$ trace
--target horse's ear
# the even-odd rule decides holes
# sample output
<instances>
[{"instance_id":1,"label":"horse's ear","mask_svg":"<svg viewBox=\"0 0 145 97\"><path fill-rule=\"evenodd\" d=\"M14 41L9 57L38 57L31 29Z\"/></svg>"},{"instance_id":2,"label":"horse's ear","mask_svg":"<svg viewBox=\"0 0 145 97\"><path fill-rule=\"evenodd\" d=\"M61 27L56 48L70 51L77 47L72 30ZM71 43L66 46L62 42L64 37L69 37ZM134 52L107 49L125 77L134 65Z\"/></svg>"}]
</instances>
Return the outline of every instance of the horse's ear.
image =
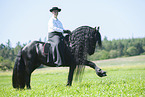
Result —
<instances>
[{"instance_id":1,"label":"horse's ear","mask_svg":"<svg viewBox=\"0 0 145 97\"><path fill-rule=\"evenodd\" d=\"M97 31L96 27L95 26L94 30Z\"/></svg>"},{"instance_id":2,"label":"horse's ear","mask_svg":"<svg viewBox=\"0 0 145 97\"><path fill-rule=\"evenodd\" d=\"M97 30L99 31L100 27L98 26Z\"/></svg>"},{"instance_id":3,"label":"horse's ear","mask_svg":"<svg viewBox=\"0 0 145 97\"><path fill-rule=\"evenodd\" d=\"M96 26L95 29L96 31Z\"/></svg>"},{"instance_id":4,"label":"horse's ear","mask_svg":"<svg viewBox=\"0 0 145 97\"><path fill-rule=\"evenodd\" d=\"M100 27L98 25L97 29L96 28L95 26L95 30L99 30L97 31L99 31Z\"/></svg>"}]
</instances>

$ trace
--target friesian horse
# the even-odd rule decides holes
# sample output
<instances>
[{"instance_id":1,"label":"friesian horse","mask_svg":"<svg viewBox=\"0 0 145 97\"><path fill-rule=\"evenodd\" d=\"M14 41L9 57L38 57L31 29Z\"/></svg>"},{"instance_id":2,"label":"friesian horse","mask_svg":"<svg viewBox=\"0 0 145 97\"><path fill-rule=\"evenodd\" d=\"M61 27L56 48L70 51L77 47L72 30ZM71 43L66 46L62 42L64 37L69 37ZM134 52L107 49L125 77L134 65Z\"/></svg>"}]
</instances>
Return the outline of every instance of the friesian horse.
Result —
<instances>
[{"instance_id":1,"label":"friesian horse","mask_svg":"<svg viewBox=\"0 0 145 97\"><path fill-rule=\"evenodd\" d=\"M102 70L92 62L87 60L87 55L91 55L94 54L96 46L96 42L100 47L102 45L101 38L101 36L99 32L99 26L96 30L96 27L94 28L87 26L83 26L79 27L70 33L70 34L65 41L66 44L69 48L72 54L71 54L74 58L74 63L62 65L60 66L68 66L69 68L69 72L68 77L67 86L71 86L72 85L73 75L76 68L76 74L79 75L83 69L82 69L85 65L88 66L89 66L95 70L97 75L100 77L106 76L106 72ZM44 42L34 41L25 46L22 50L20 50L16 58L15 64L13 69L12 82L13 87L19 89L19 88L23 89L25 86L26 85L28 90L29 89L31 88L30 83L30 81L31 73L42 64L53 67L57 66L55 65L54 65L49 62L47 62L47 57L54 57L44 54L44 50L43 48L45 44ZM50 53L51 51L51 46L48 49ZM66 59L67 61L67 58Z\"/></svg>"}]
</instances>

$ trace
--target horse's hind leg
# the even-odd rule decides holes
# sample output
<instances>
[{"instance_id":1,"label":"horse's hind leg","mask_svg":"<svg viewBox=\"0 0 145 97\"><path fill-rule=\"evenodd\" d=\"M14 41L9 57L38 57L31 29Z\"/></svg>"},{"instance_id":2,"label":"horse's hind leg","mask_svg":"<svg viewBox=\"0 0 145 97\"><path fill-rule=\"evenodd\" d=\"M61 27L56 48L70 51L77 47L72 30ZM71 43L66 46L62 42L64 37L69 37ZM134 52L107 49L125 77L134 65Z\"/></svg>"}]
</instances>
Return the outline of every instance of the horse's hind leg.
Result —
<instances>
[{"instance_id":1,"label":"horse's hind leg","mask_svg":"<svg viewBox=\"0 0 145 97\"><path fill-rule=\"evenodd\" d=\"M104 71L95 65L96 64L90 61L86 61L85 65L89 66L95 70L97 75L100 77L102 77L107 76L105 71Z\"/></svg>"},{"instance_id":2,"label":"horse's hind leg","mask_svg":"<svg viewBox=\"0 0 145 97\"><path fill-rule=\"evenodd\" d=\"M26 83L27 89L31 89L30 82L30 80L31 74L26 74Z\"/></svg>"},{"instance_id":3,"label":"horse's hind leg","mask_svg":"<svg viewBox=\"0 0 145 97\"><path fill-rule=\"evenodd\" d=\"M30 82L31 76L31 74L33 70L32 66L33 68L32 64L33 66L32 62L28 61L26 65L26 70L25 77L27 89L31 89Z\"/></svg>"}]
</instances>

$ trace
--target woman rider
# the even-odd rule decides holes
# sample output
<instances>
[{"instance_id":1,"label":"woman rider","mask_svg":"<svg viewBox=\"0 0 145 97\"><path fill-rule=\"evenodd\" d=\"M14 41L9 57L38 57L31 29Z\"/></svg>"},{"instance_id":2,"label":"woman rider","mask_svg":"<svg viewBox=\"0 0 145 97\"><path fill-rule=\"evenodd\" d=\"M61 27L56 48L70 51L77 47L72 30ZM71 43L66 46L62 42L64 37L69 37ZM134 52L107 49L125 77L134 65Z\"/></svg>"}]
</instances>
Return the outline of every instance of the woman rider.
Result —
<instances>
[{"instance_id":1,"label":"woman rider","mask_svg":"<svg viewBox=\"0 0 145 97\"><path fill-rule=\"evenodd\" d=\"M64 30L63 26L60 20L57 18L58 14L58 13L62 10L57 7L52 7L54 8L50 9L50 12L53 14L48 23L48 41L51 42L52 47L53 59L54 65L58 66L62 65L66 65L65 58L66 49L68 52L68 48L66 48L66 46L63 40L64 38L63 34L68 32L68 30Z\"/></svg>"}]
</instances>

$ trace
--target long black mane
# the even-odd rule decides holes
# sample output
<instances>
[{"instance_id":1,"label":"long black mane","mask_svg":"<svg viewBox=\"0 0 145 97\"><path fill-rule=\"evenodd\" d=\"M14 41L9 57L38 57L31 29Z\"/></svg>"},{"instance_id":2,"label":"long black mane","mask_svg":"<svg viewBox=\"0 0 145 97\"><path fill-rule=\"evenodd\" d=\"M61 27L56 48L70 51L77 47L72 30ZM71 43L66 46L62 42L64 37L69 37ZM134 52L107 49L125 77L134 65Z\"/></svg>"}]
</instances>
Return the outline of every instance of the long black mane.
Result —
<instances>
[{"instance_id":1,"label":"long black mane","mask_svg":"<svg viewBox=\"0 0 145 97\"><path fill-rule=\"evenodd\" d=\"M87 61L87 56L90 55L94 54L94 53L96 46L97 41L99 46L101 46L102 45L101 40L101 36L99 32L99 27L96 31L96 27L94 28L87 26L82 26L78 28L73 31L72 32L72 33L69 39L70 43L70 46L72 54L73 54L77 64L76 71L76 80L81 80L82 78L82 77L84 70L85 66L84 66L85 64L86 59Z\"/></svg>"},{"instance_id":2,"label":"long black mane","mask_svg":"<svg viewBox=\"0 0 145 97\"><path fill-rule=\"evenodd\" d=\"M102 45L101 40L101 36L98 30L95 29L97 28L93 28L88 26L82 26L78 28L73 31L72 32L72 33L69 39L70 43L70 47L72 52L75 57L76 61L78 65L82 65L83 64L86 59L87 61L87 56L88 54L91 55L94 53L96 47L96 43L97 41L100 47Z\"/></svg>"}]
</instances>

